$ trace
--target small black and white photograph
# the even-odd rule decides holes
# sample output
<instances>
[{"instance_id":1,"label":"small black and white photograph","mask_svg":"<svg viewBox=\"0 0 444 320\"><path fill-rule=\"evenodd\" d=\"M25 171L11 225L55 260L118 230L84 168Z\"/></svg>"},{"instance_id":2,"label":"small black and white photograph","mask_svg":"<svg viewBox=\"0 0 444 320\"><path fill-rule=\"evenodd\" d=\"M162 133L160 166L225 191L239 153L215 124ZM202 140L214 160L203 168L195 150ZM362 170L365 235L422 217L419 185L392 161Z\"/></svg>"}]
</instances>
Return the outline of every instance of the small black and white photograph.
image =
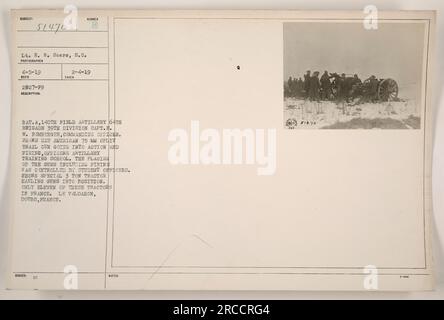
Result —
<instances>
[{"instance_id":1,"label":"small black and white photograph","mask_svg":"<svg viewBox=\"0 0 444 320\"><path fill-rule=\"evenodd\" d=\"M423 100L422 90L423 72L427 61L424 46L427 24L413 21L404 22L381 21L373 28L367 28L362 21L340 22L331 21L298 23L288 22L283 25L284 41L284 128L291 129L420 129Z\"/></svg>"}]
</instances>

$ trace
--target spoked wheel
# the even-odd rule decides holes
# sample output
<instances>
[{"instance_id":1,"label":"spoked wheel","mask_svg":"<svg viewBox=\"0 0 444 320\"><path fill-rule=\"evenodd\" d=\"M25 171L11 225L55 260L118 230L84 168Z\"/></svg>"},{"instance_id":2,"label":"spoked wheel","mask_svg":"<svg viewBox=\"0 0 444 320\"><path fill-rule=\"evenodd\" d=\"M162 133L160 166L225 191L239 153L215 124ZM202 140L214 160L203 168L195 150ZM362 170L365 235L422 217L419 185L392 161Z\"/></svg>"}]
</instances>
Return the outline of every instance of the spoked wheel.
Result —
<instances>
[{"instance_id":1,"label":"spoked wheel","mask_svg":"<svg viewBox=\"0 0 444 320\"><path fill-rule=\"evenodd\" d=\"M380 84L379 83L378 93L378 97L380 101L392 101L397 99L398 95L398 86L395 80L388 78L383 80L382 80Z\"/></svg>"}]
</instances>

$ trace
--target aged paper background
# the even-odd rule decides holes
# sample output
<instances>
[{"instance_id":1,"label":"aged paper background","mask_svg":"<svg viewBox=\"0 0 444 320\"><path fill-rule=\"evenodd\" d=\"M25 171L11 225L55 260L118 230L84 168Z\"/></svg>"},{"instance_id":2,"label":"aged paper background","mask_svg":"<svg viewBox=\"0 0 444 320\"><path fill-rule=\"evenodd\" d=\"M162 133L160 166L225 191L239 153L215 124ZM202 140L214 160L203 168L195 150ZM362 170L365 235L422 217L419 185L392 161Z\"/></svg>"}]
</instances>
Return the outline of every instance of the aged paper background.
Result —
<instances>
[{"instance_id":1,"label":"aged paper background","mask_svg":"<svg viewBox=\"0 0 444 320\"><path fill-rule=\"evenodd\" d=\"M227 105L223 105L224 109L223 110L224 112L219 113L221 114L217 114L217 120L221 119L225 116L228 118L226 119L230 119L229 116L230 116L229 111L230 111L228 107L227 109ZM139 92L141 92L140 97L141 100L145 102L146 100L146 98L150 99L157 99L154 97L148 96L150 97L144 96L144 94L148 95L146 93L139 90ZM266 79L264 80L260 79L264 82L263 83L264 86L267 85L273 86L270 79ZM189 120L185 114L185 118L184 121L178 126L186 126L189 121ZM131 116L131 112L128 116L127 121L137 121L137 119L133 117L132 119ZM181 101L177 101L177 103L183 102L183 97L187 98L186 97L186 92L179 92L182 93L182 99ZM123 252L127 255L126 258L131 259L131 252L127 253L124 252L127 251L123 249ZM231 41L237 44L239 44L239 42L236 42L236 39L232 39L230 38L225 40ZM162 92L156 92L156 96L157 94L161 97L157 98L158 100L162 99ZM127 92L127 90L123 90L124 95L120 98L124 100L122 101L125 101L125 92ZM253 31L255 31L258 29L254 30L254 28L259 28L261 27L259 23L259 26L255 25L256 26L252 26ZM234 115L238 115L237 110L233 110L231 116L234 114ZM123 158L122 161L129 161L133 160L134 161L136 159L127 159ZM366 161L364 160L368 158L363 156L365 155L362 155L363 159L359 158L360 161ZM259 85L263 84L262 83L258 82L260 83L252 83L252 87L254 84L255 86ZM269 54L271 55L274 53L267 52L266 53L262 53L264 56ZM281 203L287 201L289 197L285 197L287 198L281 200ZM166 66L157 66L163 70L165 70L165 67L168 67ZM139 136L139 134L136 129L136 131L134 131L135 136ZM312 178L313 177L307 177L307 180L309 183ZM318 175L323 176L325 176L325 174L326 173L322 172ZM121 68L124 70L119 70L123 72L128 71L123 67ZM257 42L264 41L263 38L262 39L258 39ZM146 118L145 116L145 118L149 120L150 118L148 113ZM251 45L255 39L250 39L252 42L249 44ZM211 50L211 41L208 46ZM304 151L312 152L314 151L308 150L301 150ZM278 94L278 89L276 86L276 94ZM301 161L300 157L295 160L300 161ZM412 181L412 186L416 184L414 183L416 182ZM126 43L126 47L128 48L129 43ZM122 28L125 29L126 25L125 27L124 23ZM258 59L259 60L262 58L263 57L259 56ZM176 70L171 70L171 72L178 71ZM124 50L123 55L125 55L125 51ZM144 72L141 70L139 70L139 72ZM208 124L208 126L213 126L210 124ZM407 257L407 260L403 260L405 261L409 261ZM375 160L381 160L379 159L372 159ZM135 256L139 257L140 258L138 254ZM133 55L133 52L131 52L131 55ZM141 52L138 52L138 54L141 54ZM169 101L172 103L175 101ZM239 127L242 127L242 125L239 125ZM362 154L362 152L364 150L360 150ZM408 155L408 150L406 150L406 151ZM265 201L267 199L265 199L261 201ZM249 221L245 221L246 224ZM333 155L333 150L332 151L331 149L331 151ZM394 167L397 165L393 164ZM412 258L413 259L412 261L416 260L413 258ZM196 70L192 70L195 72L196 72ZM281 83L279 82L279 87ZM306 138L306 136L304 140L305 142ZM325 137L321 137L324 139L325 139ZM351 198L353 199L353 194ZM334 204L336 202L333 202L333 206ZM270 81L271 82L266 82L266 81ZM161 257L158 258L161 260ZM260 46L259 42L258 45L259 46ZM130 54L129 52L126 54ZM216 103L218 102L214 102L212 103ZM361 133L359 134L363 134L365 133ZM98 246L101 244L97 244ZM93 263L92 259L91 262L92 263ZM260 121L260 118L259 120L256 121ZM333 148L333 146L332 145L332 150ZM210 39L212 38L210 37L209 37ZM244 66L244 64L241 65ZM244 70L244 68L241 69ZM167 75L168 74L164 75L167 76ZM186 80L185 78L184 82ZM125 83L122 84L125 85ZM277 115L280 116L280 114ZM204 121L203 124L205 124ZM158 129L161 130L161 128ZM162 133L162 131L159 132ZM387 163L384 164L387 165ZM405 168L405 169L409 170L406 168ZM143 195L144 194L140 195L143 196ZM383 230L380 231L383 232ZM136 123L138 122L133 122ZM410 156L409 159L411 158ZM198 183L200 182L195 182ZM201 249L203 250L202 247ZM162 27L164 27L163 25ZM123 38L125 38L124 36ZM261 61L257 61L259 62ZM173 67L172 69L174 69ZM280 74L279 76L281 76ZM164 92L163 94L165 94ZM280 92L279 94L281 94ZM132 96L131 98L133 98ZM128 99L127 97L126 99ZM155 142L154 140L153 142ZM414 152L413 150L412 152ZM310 163L309 165L311 165ZM307 236L306 234L305 236ZM310 236L309 234L308 236ZM221 103L222 105L222 102ZM229 104L228 105L229 107ZM250 122L250 119L249 120ZM233 126L234 128L234 125ZM316 143L316 140L315 141ZM335 141L336 143L336 140ZM365 150L364 151L365 153ZM303 159L302 160L303 162ZM345 164L344 165L345 167ZM300 179L300 176L299 177ZM92 222L93 224L93 221Z\"/></svg>"}]
</instances>

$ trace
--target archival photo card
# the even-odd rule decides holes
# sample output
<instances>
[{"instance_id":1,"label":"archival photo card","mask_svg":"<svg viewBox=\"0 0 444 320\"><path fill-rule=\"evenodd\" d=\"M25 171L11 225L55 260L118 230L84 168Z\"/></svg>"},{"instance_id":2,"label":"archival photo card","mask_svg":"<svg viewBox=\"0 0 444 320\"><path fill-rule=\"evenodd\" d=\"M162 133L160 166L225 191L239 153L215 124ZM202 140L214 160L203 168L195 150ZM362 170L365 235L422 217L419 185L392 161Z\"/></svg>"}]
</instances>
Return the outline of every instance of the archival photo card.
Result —
<instances>
[{"instance_id":1,"label":"archival photo card","mask_svg":"<svg viewBox=\"0 0 444 320\"><path fill-rule=\"evenodd\" d=\"M423 85L427 54L427 24L416 21L400 22L395 20L382 20L376 27L366 26L360 21L334 21L295 23L289 22L283 23L284 59L284 126L289 129L421 129L424 96L425 89Z\"/></svg>"},{"instance_id":2,"label":"archival photo card","mask_svg":"<svg viewBox=\"0 0 444 320\"><path fill-rule=\"evenodd\" d=\"M9 190L10 231L8 289L157 290L430 290L434 284L431 242L431 194L432 108L430 91L435 13L411 11L382 12L368 25L361 11L247 11L79 10L76 18L61 10L14 10L11 15L12 118ZM74 19L76 26L64 24Z\"/></svg>"}]
</instances>

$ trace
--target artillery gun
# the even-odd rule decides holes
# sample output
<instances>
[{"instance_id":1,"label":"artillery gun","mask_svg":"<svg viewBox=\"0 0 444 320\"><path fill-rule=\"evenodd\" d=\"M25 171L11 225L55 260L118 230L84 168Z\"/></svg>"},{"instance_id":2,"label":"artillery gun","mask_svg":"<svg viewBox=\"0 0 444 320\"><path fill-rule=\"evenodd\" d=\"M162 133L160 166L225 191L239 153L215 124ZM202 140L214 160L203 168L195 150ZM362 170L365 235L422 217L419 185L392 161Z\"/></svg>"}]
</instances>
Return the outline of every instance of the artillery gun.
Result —
<instances>
[{"instance_id":1,"label":"artillery gun","mask_svg":"<svg viewBox=\"0 0 444 320\"><path fill-rule=\"evenodd\" d=\"M340 86L343 86L344 94L342 98L346 101L351 101L355 100L359 102L363 102L367 101L378 102L393 101L398 99L399 88L397 82L392 78L379 79L375 77L371 77L362 82L349 75L342 79L337 73L333 73L329 76L333 78L332 87L332 95L335 100L339 98Z\"/></svg>"},{"instance_id":2,"label":"artillery gun","mask_svg":"<svg viewBox=\"0 0 444 320\"><path fill-rule=\"evenodd\" d=\"M377 100L384 102L387 101L392 101L397 100L398 96L398 92L399 90L397 82L393 79L389 78L384 78L386 79L376 79L377 83L377 88L376 92L377 96ZM371 87L371 79L369 78L364 81L362 85L364 89L363 94L364 93L368 93L368 90L364 90L367 88ZM372 98L367 96L363 98Z\"/></svg>"}]
</instances>

